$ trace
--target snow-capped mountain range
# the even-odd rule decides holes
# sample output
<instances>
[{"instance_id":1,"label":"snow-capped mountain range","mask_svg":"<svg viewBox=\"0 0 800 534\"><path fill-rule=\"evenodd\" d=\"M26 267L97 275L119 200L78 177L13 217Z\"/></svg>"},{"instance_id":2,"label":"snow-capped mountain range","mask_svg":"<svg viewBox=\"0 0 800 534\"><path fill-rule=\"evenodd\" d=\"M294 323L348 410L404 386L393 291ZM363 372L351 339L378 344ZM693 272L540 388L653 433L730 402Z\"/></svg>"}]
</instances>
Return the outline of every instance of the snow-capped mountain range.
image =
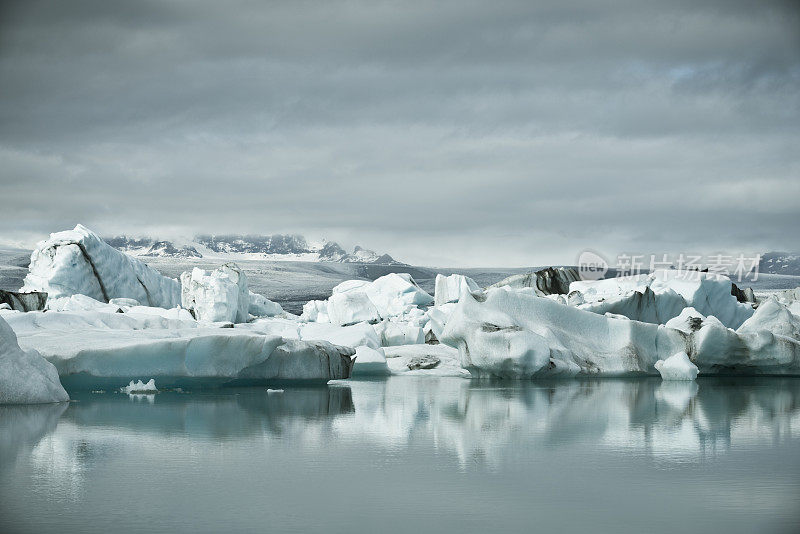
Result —
<instances>
[{"instance_id":1,"label":"snow-capped mountain range","mask_svg":"<svg viewBox=\"0 0 800 534\"><path fill-rule=\"evenodd\" d=\"M759 272L768 274L800 275L800 254L796 253L778 252L769 252L762 255L759 265Z\"/></svg>"},{"instance_id":2,"label":"snow-capped mountain range","mask_svg":"<svg viewBox=\"0 0 800 534\"><path fill-rule=\"evenodd\" d=\"M199 235L189 242L180 242L151 238L132 238L125 236L119 236L104 238L106 242L117 249L134 256L190 258L242 258L265 259L279 261L305 261L391 265L402 264L387 254L382 254L357 246L350 254L336 242L327 241L317 244L310 243L301 235L274 234L270 235Z\"/></svg>"}]
</instances>

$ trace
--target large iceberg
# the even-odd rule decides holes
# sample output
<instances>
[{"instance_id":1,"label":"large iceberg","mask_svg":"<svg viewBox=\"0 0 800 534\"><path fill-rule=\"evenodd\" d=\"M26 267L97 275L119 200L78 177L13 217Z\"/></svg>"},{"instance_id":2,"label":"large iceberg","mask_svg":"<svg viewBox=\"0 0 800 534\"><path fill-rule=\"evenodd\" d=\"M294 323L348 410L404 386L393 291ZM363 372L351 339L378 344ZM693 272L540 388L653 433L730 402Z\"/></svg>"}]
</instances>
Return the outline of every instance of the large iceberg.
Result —
<instances>
[{"instance_id":1,"label":"large iceberg","mask_svg":"<svg viewBox=\"0 0 800 534\"><path fill-rule=\"evenodd\" d=\"M180 304L181 293L178 281L164 276L135 258L130 257L108 245L92 231L79 224L72 230L54 233L46 240L39 243L31 256L29 272L25 278L21 292L46 292L50 299L82 294L106 303L113 298L131 298L150 306L172 308Z\"/></svg>"},{"instance_id":2,"label":"large iceberg","mask_svg":"<svg viewBox=\"0 0 800 534\"><path fill-rule=\"evenodd\" d=\"M0 404L34 404L67 401L69 397L59 381L59 377L55 367L35 351L23 351L18 344L16 334L1 316L0 319Z\"/></svg>"},{"instance_id":3,"label":"large iceberg","mask_svg":"<svg viewBox=\"0 0 800 534\"><path fill-rule=\"evenodd\" d=\"M74 388L121 387L141 377L152 377L165 387L182 384L223 384L242 381L253 382L295 380L318 381L350 377L353 349L324 342L287 340L278 335L266 335L248 328L217 328L191 320L168 319L154 315L140 315L99 311L78 312L38 312L22 313L4 312L3 316L16 333L20 346L27 350L34 349L54 365L65 386Z\"/></svg>"},{"instance_id":4,"label":"large iceberg","mask_svg":"<svg viewBox=\"0 0 800 534\"><path fill-rule=\"evenodd\" d=\"M753 307L747 303L740 303L732 293L732 281L727 277L719 274L680 270L656 270L652 273L599 280L577 281L570 283L570 297L580 308L600 314L611 313L625 316L631 319L658 324L663 324L675 317L686 307L692 307L701 314L714 316L729 328L737 328L753 315Z\"/></svg>"},{"instance_id":5,"label":"large iceberg","mask_svg":"<svg viewBox=\"0 0 800 534\"><path fill-rule=\"evenodd\" d=\"M684 351L701 374L796 374L800 371L800 320L776 300L766 302L737 330L730 329L714 316L703 318L695 309L680 314L671 327L638 321L615 315L601 315L537 296L526 289L495 288L483 293L464 293L449 318L440 338L442 342L458 348L462 365L475 376L526 378L564 374L608 375L655 374L657 362Z\"/></svg>"},{"instance_id":6,"label":"large iceberg","mask_svg":"<svg viewBox=\"0 0 800 534\"><path fill-rule=\"evenodd\" d=\"M246 275L235 263L226 263L219 268L209 272L199 268L184 272L181 276L181 302L183 307L194 311L195 317L199 320L211 322L231 322L238 323L245 322L249 319L250 297Z\"/></svg>"},{"instance_id":7,"label":"large iceberg","mask_svg":"<svg viewBox=\"0 0 800 534\"><path fill-rule=\"evenodd\" d=\"M526 378L562 374L591 374L620 375L633 373L653 374L655 362L684 349L685 342L682 333L652 324L603 316L578 309L538 296L526 289L495 288L483 293L464 292L448 320L439 340L459 349L462 366L476 376L491 376L507 378Z\"/></svg>"}]
</instances>

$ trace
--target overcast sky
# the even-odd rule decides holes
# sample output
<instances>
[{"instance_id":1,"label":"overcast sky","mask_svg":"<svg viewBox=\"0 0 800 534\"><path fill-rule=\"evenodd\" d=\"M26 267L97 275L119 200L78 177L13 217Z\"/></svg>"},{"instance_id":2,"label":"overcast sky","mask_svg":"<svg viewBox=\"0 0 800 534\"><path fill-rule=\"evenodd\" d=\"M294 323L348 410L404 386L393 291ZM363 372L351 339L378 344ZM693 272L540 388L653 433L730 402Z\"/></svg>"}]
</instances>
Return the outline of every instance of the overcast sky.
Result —
<instances>
[{"instance_id":1,"label":"overcast sky","mask_svg":"<svg viewBox=\"0 0 800 534\"><path fill-rule=\"evenodd\" d=\"M28 241L81 222L103 234L189 236L197 232L298 233L361 245L419 264L492 266L573 263L579 251L589 247L611 256L626 251L663 253L800 249L800 9L797 1L574 1L272 2L71 0L54 2L2 1L0 12L0 241Z\"/></svg>"}]
</instances>

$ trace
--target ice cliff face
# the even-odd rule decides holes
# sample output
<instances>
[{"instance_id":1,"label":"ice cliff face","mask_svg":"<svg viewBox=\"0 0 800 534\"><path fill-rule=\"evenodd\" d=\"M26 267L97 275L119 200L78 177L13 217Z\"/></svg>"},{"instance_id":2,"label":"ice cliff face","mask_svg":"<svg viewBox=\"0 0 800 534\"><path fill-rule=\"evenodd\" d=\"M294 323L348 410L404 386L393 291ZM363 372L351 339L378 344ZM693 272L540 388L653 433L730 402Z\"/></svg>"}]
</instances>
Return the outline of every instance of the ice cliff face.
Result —
<instances>
[{"instance_id":1,"label":"ice cliff face","mask_svg":"<svg viewBox=\"0 0 800 534\"><path fill-rule=\"evenodd\" d=\"M23 351L18 344L16 335L2 317L0 317L0 405L7 404L34 404L67 401L69 397L61 384L55 367L35 351Z\"/></svg>"},{"instance_id":2,"label":"ice cliff face","mask_svg":"<svg viewBox=\"0 0 800 534\"><path fill-rule=\"evenodd\" d=\"M51 234L49 239L39 243L31 256L29 272L24 281L22 292L38 291L47 293L49 298L67 297L78 294L86 295L100 301L107 302L113 298L132 298L145 305L171 308L180 304L180 286L177 280L167 278L138 260L120 252L107 244L89 229L78 224L73 230Z\"/></svg>"}]
</instances>

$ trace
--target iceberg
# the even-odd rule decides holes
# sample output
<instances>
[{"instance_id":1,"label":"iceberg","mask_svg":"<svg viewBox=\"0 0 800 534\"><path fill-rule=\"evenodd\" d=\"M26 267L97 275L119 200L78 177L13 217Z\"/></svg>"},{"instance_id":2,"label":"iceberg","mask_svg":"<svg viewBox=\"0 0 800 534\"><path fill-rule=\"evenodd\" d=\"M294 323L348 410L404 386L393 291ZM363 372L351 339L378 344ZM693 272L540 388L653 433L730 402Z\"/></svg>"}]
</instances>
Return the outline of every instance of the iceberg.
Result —
<instances>
[{"instance_id":1,"label":"iceberg","mask_svg":"<svg viewBox=\"0 0 800 534\"><path fill-rule=\"evenodd\" d=\"M483 293L464 293L446 323L440 341L458 349L462 366L476 376L511 378L529 378L558 375L617 375L654 374L656 362L684 351L701 374L797 374L800 370L800 319L776 300L762 303L752 316L736 330L727 327L715 316L702 317L695 309L682 311L671 327L595 313L536 296L526 289L495 288Z\"/></svg>"},{"instance_id":2,"label":"iceberg","mask_svg":"<svg viewBox=\"0 0 800 534\"><path fill-rule=\"evenodd\" d=\"M434 298L420 288L408 273L390 273L371 282L364 280L349 280L341 283L333 288L331 297L326 301L310 301L304 307L301 319L305 321L328 322L342 326L363 322L376 323L383 319L406 315L421 306L433 304Z\"/></svg>"},{"instance_id":3,"label":"iceberg","mask_svg":"<svg viewBox=\"0 0 800 534\"><path fill-rule=\"evenodd\" d=\"M554 294L566 294L570 292L570 283L581 280L578 270L574 268L558 267L548 267L548 268L533 272L523 274L513 275L490 286L486 289L502 287L507 287L517 289L532 288L537 295L542 296Z\"/></svg>"},{"instance_id":4,"label":"iceberg","mask_svg":"<svg viewBox=\"0 0 800 534\"><path fill-rule=\"evenodd\" d=\"M262 295L251 292L249 294L249 307L248 309L249 315L257 317L270 317L284 313L281 305L268 299Z\"/></svg>"},{"instance_id":5,"label":"iceberg","mask_svg":"<svg viewBox=\"0 0 800 534\"><path fill-rule=\"evenodd\" d=\"M6 304L7 308L23 312L32 311L36 311L44 309L47 299L47 293L39 292L24 292L26 293L8 291L0 289L0 305Z\"/></svg>"},{"instance_id":6,"label":"iceberg","mask_svg":"<svg viewBox=\"0 0 800 534\"><path fill-rule=\"evenodd\" d=\"M128 385L120 389L121 392L129 394L152 394L158 392L154 379L150 379L147 383L143 383L140 379L135 383L131 380Z\"/></svg>"},{"instance_id":7,"label":"iceberg","mask_svg":"<svg viewBox=\"0 0 800 534\"><path fill-rule=\"evenodd\" d=\"M178 281L164 276L135 258L130 257L108 245L92 231L79 224L72 230L54 233L46 240L39 243L31 256L29 271L24 280L21 292L46 292L49 300L81 294L106 303L113 298L131 298L151 306L172 308L180 304L181 293Z\"/></svg>"},{"instance_id":8,"label":"iceberg","mask_svg":"<svg viewBox=\"0 0 800 534\"><path fill-rule=\"evenodd\" d=\"M435 306L440 306L444 304L456 302L464 289L471 291L475 291L480 289L477 283L472 279L463 275L458 274L454 274L447 276L437 274L435 281Z\"/></svg>"},{"instance_id":9,"label":"iceberg","mask_svg":"<svg viewBox=\"0 0 800 534\"><path fill-rule=\"evenodd\" d=\"M187 271L181 275L181 301L184 308L194 311L195 317L199 320L210 322L229 322L238 323L247 322L249 318L250 298L246 275L235 263L226 263L219 268L209 272L199 268L194 268L191 272Z\"/></svg>"},{"instance_id":10,"label":"iceberg","mask_svg":"<svg viewBox=\"0 0 800 534\"><path fill-rule=\"evenodd\" d=\"M698 374L698 367L692 363L686 353L682 351L664 360L658 360L654 365L660 374L663 380L679 380L688 381L695 380Z\"/></svg>"},{"instance_id":11,"label":"iceberg","mask_svg":"<svg viewBox=\"0 0 800 534\"><path fill-rule=\"evenodd\" d=\"M215 328L211 325L190 320L170 319L154 315L85 311L81 312L37 312L4 314L23 349L37 351L54 366L64 385L76 389L118 388L141 376L154 377L162 386L191 385L219 385L232 383L295 380L322 381L350 376L354 349L324 342L289 340L277 335L266 335L248 328Z\"/></svg>"},{"instance_id":12,"label":"iceberg","mask_svg":"<svg viewBox=\"0 0 800 534\"><path fill-rule=\"evenodd\" d=\"M659 324L664 324L681 313L684 308L691 307L703 315L713 315L729 328L737 328L753 315L753 307L748 303L740 303L732 293L732 281L727 277L719 274L680 270L656 270L652 273L598 280L575 281L570 284L570 297L575 291L580 294L579 308L599 314L612 313L622 315L634 320Z\"/></svg>"},{"instance_id":13,"label":"iceberg","mask_svg":"<svg viewBox=\"0 0 800 534\"><path fill-rule=\"evenodd\" d=\"M335 292L328 301L327 308L327 314L331 323L341 326L346 326L361 322L376 322L380 320L380 315L377 309L366 293L356 290L344 292Z\"/></svg>"},{"instance_id":14,"label":"iceberg","mask_svg":"<svg viewBox=\"0 0 800 534\"><path fill-rule=\"evenodd\" d=\"M35 404L68 401L69 397L62 385L55 367L34 350L23 351L19 345L15 333L2 317L0 317L0 405L7 404Z\"/></svg>"}]
</instances>

